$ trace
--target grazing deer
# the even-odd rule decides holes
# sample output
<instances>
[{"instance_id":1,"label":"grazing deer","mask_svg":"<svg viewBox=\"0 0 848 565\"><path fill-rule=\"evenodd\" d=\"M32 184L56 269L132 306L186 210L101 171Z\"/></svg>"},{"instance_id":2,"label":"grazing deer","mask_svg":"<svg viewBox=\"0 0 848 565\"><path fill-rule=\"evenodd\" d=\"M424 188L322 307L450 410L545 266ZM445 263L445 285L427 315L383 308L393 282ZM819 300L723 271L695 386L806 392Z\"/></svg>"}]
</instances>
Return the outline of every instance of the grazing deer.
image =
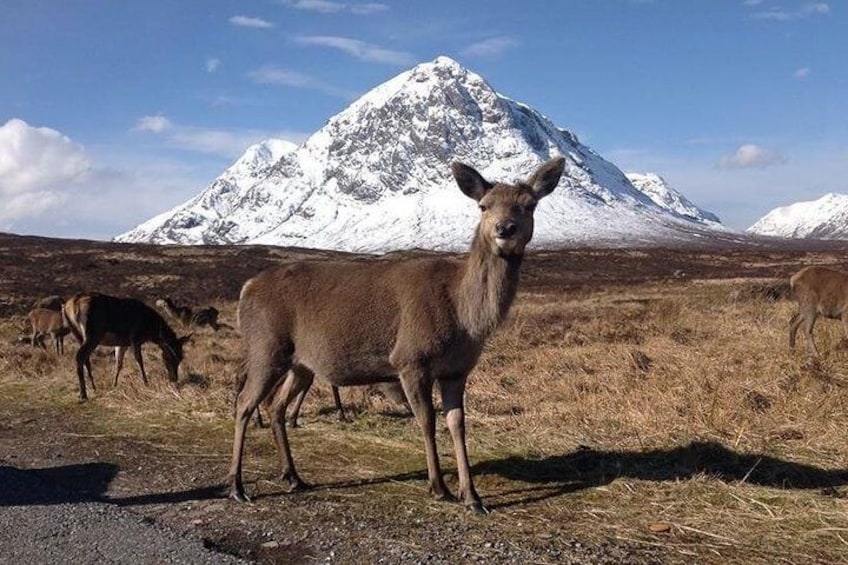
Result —
<instances>
[{"instance_id":1,"label":"grazing deer","mask_svg":"<svg viewBox=\"0 0 848 565\"><path fill-rule=\"evenodd\" d=\"M147 342L154 342L161 348L163 360L171 381L176 382L178 378L178 367L183 357L183 346L191 335L178 338L162 317L152 308L138 300L130 298L119 298L97 293L80 293L68 300L63 307L63 314L72 330L81 343L76 358L80 400L87 400L84 376L84 368L88 371L89 379L94 389L94 382L91 374L90 355L98 345L116 346L116 361L115 386L121 369L125 348L132 348L137 363L144 383L148 384L143 364L141 345Z\"/></svg>"},{"instance_id":2,"label":"grazing deer","mask_svg":"<svg viewBox=\"0 0 848 565\"><path fill-rule=\"evenodd\" d=\"M228 476L230 498L247 502L242 480L244 438L251 414L272 391L270 418L283 469L292 490L307 488L295 470L285 426L286 407L319 376L336 387L399 380L423 433L430 493L441 499L453 498L443 479L436 447L432 387L438 382L447 423L454 445L459 481L459 499L476 513L486 511L473 485L466 448L464 404L465 381L478 360L487 339L504 319L515 297L525 247L532 237L534 210L539 200L555 190L566 162L560 156L545 163L525 182L514 185L487 182L475 169L457 162L452 165L453 175L461 191L478 203L481 214L469 255L464 261L435 258L401 261L357 262L302 262L268 269L243 284L238 305L239 326L246 348L246 383L238 396L232 458Z\"/></svg>"},{"instance_id":3,"label":"grazing deer","mask_svg":"<svg viewBox=\"0 0 848 565\"><path fill-rule=\"evenodd\" d=\"M210 306L196 311L187 306L180 306L168 297L157 299L155 304L174 319L179 321L184 326L210 326L215 332L224 327L231 328L231 326L218 322L219 311L214 307Z\"/></svg>"},{"instance_id":4,"label":"grazing deer","mask_svg":"<svg viewBox=\"0 0 848 565\"><path fill-rule=\"evenodd\" d=\"M71 330L66 324L60 311L44 308L35 308L28 313L27 319L32 329L31 339L31 343L33 347L40 345L46 349L42 341L48 334L52 337L57 355L63 354L64 350L63 344L64 338Z\"/></svg>"},{"instance_id":5,"label":"grazing deer","mask_svg":"<svg viewBox=\"0 0 848 565\"><path fill-rule=\"evenodd\" d=\"M790 286L794 294L795 299L798 304L798 311L790 320L789 344L790 348L794 348L797 331L802 322L809 347L815 355L819 355L813 336L813 329L818 315L833 319L840 319L848 339L848 273L830 268L815 266L810 266L802 269L790 278Z\"/></svg>"}]
</instances>

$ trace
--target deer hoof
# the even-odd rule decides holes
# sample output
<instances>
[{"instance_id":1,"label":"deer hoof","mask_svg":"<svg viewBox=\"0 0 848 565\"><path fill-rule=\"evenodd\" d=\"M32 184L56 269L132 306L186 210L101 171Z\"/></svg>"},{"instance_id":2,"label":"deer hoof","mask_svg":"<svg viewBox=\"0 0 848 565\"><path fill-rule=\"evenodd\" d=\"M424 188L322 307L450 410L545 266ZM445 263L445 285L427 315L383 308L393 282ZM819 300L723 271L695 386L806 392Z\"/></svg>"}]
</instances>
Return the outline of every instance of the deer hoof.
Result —
<instances>
[{"instance_id":1,"label":"deer hoof","mask_svg":"<svg viewBox=\"0 0 848 565\"><path fill-rule=\"evenodd\" d=\"M229 494L229 498L237 502L242 503L251 503L250 498L245 494L243 490L232 489Z\"/></svg>"},{"instance_id":2,"label":"deer hoof","mask_svg":"<svg viewBox=\"0 0 848 565\"><path fill-rule=\"evenodd\" d=\"M288 482L290 486L288 492L291 493L303 491L310 489L311 485L302 480L296 473L288 472L288 471L283 474L282 479L283 480Z\"/></svg>"},{"instance_id":3,"label":"deer hoof","mask_svg":"<svg viewBox=\"0 0 848 565\"><path fill-rule=\"evenodd\" d=\"M477 501L467 505L468 509L472 511L474 514L481 515L486 515L491 512L479 501Z\"/></svg>"}]
</instances>

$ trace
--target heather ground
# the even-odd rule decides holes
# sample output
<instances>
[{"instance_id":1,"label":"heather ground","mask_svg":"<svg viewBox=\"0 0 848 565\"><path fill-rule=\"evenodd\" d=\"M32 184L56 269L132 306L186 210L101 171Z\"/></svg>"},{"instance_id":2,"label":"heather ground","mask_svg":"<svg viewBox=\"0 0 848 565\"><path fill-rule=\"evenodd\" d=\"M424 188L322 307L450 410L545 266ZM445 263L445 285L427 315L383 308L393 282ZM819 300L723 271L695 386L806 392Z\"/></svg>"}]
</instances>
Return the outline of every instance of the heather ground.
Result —
<instances>
[{"instance_id":1,"label":"heather ground","mask_svg":"<svg viewBox=\"0 0 848 565\"><path fill-rule=\"evenodd\" d=\"M277 461L268 429L249 430L245 476L256 503L241 506L220 497L231 444L230 390L241 355L237 332L196 329L177 388L167 384L163 368L152 346L145 353L152 386L144 387L130 358L117 389L110 386L111 359L105 353L94 360L99 389L87 404L78 403L72 359L11 343L23 332L21 316L36 297L93 289L153 300L165 294L196 306L215 305L232 325L239 285L263 267L280 261L329 257L333 254L269 248L163 248L1 236L0 251L0 464L39 471L94 500L106 500L200 537L211 547L265 562L359 561L410 562L420 561L705 563L846 562L848 557L848 352L838 323L821 321L815 333L823 356L811 361L802 342L794 353L787 348L787 322L795 306L782 296L788 276L806 263L845 265L841 246L541 251L528 258L519 296L508 321L489 344L468 385L469 444L477 488L493 513L476 518L457 505L432 501L426 495L423 445L415 422L388 401L358 388L341 391L352 416L350 423L336 422L328 389L317 383L305 404L301 428L290 434L302 476L317 488L290 496L276 479ZM449 475L454 467L449 435L440 422L439 449Z\"/></svg>"}]
</instances>

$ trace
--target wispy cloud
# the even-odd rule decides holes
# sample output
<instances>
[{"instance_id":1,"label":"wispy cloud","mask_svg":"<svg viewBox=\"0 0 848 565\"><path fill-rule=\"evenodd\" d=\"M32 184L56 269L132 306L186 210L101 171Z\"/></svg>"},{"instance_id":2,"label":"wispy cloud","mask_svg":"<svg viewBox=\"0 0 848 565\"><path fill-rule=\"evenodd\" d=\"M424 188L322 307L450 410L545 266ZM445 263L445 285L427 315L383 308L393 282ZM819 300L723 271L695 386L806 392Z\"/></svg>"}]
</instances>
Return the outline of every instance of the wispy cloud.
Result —
<instances>
[{"instance_id":1,"label":"wispy cloud","mask_svg":"<svg viewBox=\"0 0 848 565\"><path fill-rule=\"evenodd\" d=\"M518 45L518 41L512 37L506 36L497 36L474 43L461 50L461 55L472 57L492 57L500 55L506 51L515 47Z\"/></svg>"},{"instance_id":2,"label":"wispy cloud","mask_svg":"<svg viewBox=\"0 0 848 565\"><path fill-rule=\"evenodd\" d=\"M283 0L283 4L290 8L317 12L326 14L330 14L342 12L348 12L357 15L369 15L387 11L389 7L387 4L375 2L359 3L352 3L340 2L329 0Z\"/></svg>"},{"instance_id":3,"label":"wispy cloud","mask_svg":"<svg viewBox=\"0 0 848 565\"><path fill-rule=\"evenodd\" d=\"M148 116L144 116L138 119L134 128L133 131L144 131L156 133L160 133L173 127L169 119L160 114L158 115Z\"/></svg>"},{"instance_id":4,"label":"wispy cloud","mask_svg":"<svg viewBox=\"0 0 848 565\"><path fill-rule=\"evenodd\" d=\"M796 70L793 74L794 78L799 79L797 80L802 80L806 79L809 75L810 73L810 69L806 67L802 68L800 68Z\"/></svg>"},{"instance_id":5,"label":"wispy cloud","mask_svg":"<svg viewBox=\"0 0 848 565\"><path fill-rule=\"evenodd\" d=\"M333 86L310 75L296 71L271 65L268 65L249 72L248 76L250 80L257 84L272 85L317 90L333 96L349 99L355 96L353 93Z\"/></svg>"},{"instance_id":6,"label":"wispy cloud","mask_svg":"<svg viewBox=\"0 0 848 565\"><path fill-rule=\"evenodd\" d=\"M733 153L722 156L719 161L719 168L727 169L764 168L785 163L787 162L787 158L779 152L765 148L755 144L743 144Z\"/></svg>"},{"instance_id":7,"label":"wispy cloud","mask_svg":"<svg viewBox=\"0 0 848 565\"><path fill-rule=\"evenodd\" d=\"M266 20L259 18L239 15L229 18L229 22L233 25L241 27L246 27L250 28L263 29L273 28L274 24Z\"/></svg>"},{"instance_id":8,"label":"wispy cloud","mask_svg":"<svg viewBox=\"0 0 848 565\"><path fill-rule=\"evenodd\" d=\"M791 21L816 16L823 16L830 13L830 7L828 3L822 2L815 2L811 3L806 3L794 9L788 9L781 7L773 7L765 8L752 12L751 17L762 20L783 21ZM747 1L742 4L751 7L761 6L761 2L753 2Z\"/></svg>"},{"instance_id":9,"label":"wispy cloud","mask_svg":"<svg viewBox=\"0 0 848 565\"><path fill-rule=\"evenodd\" d=\"M220 59L211 57L206 59L205 64L205 68L208 73L213 73L219 68L221 63Z\"/></svg>"},{"instance_id":10,"label":"wispy cloud","mask_svg":"<svg viewBox=\"0 0 848 565\"><path fill-rule=\"evenodd\" d=\"M299 36L294 38L294 42L301 45L327 47L342 51L358 59L365 61L396 65L407 65L415 62L413 55L407 52L388 49L364 42L356 39L334 36Z\"/></svg>"},{"instance_id":11,"label":"wispy cloud","mask_svg":"<svg viewBox=\"0 0 848 565\"><path fill-rule=\"evenodd\" d=\"M307 134L293 131L281 132L237 128L231 129L218 129L176 124L163 115L140 117L131 131L136 132L145 132L159 135L169 146L194 152L231 158L239 156L251 145L268 138L279 138L298 143L306 139Z\"/></svg>"}]
</instances>

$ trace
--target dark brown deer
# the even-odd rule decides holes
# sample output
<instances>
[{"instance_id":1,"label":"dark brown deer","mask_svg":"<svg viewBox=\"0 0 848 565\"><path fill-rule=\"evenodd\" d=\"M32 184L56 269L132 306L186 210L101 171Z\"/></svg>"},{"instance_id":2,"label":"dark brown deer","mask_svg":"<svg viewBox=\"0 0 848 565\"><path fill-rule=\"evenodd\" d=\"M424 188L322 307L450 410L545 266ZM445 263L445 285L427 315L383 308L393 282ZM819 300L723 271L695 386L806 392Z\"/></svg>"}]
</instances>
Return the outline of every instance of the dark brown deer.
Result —
<instances>
[{"instance_id":1,"label":"dark brown deer","mask_svg":"<svg viewBox=\"0 0 848 565\"><path fill-rule=\"evenodd\" d=\"M539 200L554 190L565 166L561 156L542 165L526 182L513 185L487 182L475 169L460 163L452 164L452 172L461 190L478 203L481 215L468 258L461 260L434 258L403 261L345 262L303 262L268 269L243 284L238 307L239 326L246 348L246 382L237 400L233 450L228 477L230 498L247 502L242 480L243 440L251 413L273 391L270 418L285 478L293 491L307 487L295 470L285 426L285 409L311 383L316 375L337 387L399 380L423 433L430 493L443 500L452 498L443 478L436 448L432 387L438 382L447 425L453 440L459 480L459 499L475 512L486 512L472 481L466 446L464 399L466 379L477 362L486 341L507 315L516 293L525 247L532 237L534 210Z\"/></svg>"},{"instance_id":2,"label":"dark brown deer","mask_svg":"<svg viewBox=\"0 0 848 565\"><path fill-rule=\"evenodd\" d=\"M217 332L221 327L231 328L231 326L218 322L219 311L215 307L211 306L195 311L189 307L176 304L173 300L168 297L157 299L156 305L174 319L177 320L185 327L198 326L196 327L208 326Z\"/></svg>"},{"instance_id":3,"label":"dark brown deer","mask_svg":"<svg viewBox=\"0 0 848 565\"><path fill-rule=\"evenodd\" d=\"M61 311L44 308L35 308L28 313L27 319L31 327L31 344L35 347L39 345L46 348L42 340L48 335L52 337L57 355L63 354L64 350L63 344L64 338L70 331L63 318Z\"/></svg>"},{"instance_id":4,"label":"dark brown deer","mask_svg":"<svg viewBox=\"0 0 848 565\"><path fill-rule=\"evenodd\" d=\"M143 364L141 345L151 341L160 347L164 364L172 382L176 382L178 378L178 368L183 356L183 346L191 335L178 338L162 317L152 308L138 300L130 298L120 298L97 293L80 293L68 300L63 307L63 313L69 325L81 344L76 356L80 400L85 401L87 397L84 376L84 369L88 371L89 379L94 389L94 382L91 374L90 355L98 345L113 346L132 349L144 383L148 383ZM117 369L115 375L115 386L122 365L123 349L116 351Z\"/></svg>"},{"instance_id":5,"label":"dark brown deer","mask_svg":"<svg viewBox=\"0 0 848 565\"><path fill-rule=\"evenodd\" d=\"M830 268L817 266L810 266L802 269L790 278L790 286L798 306L798 311L790 320L789 343L790 348L794 348L798 328L803 323L807 342L814 355L819 355L813 336L813 329L818 315L828 318L841 320L846 337L848 340L848 273Z\"/></svg>"}]
</instances>

